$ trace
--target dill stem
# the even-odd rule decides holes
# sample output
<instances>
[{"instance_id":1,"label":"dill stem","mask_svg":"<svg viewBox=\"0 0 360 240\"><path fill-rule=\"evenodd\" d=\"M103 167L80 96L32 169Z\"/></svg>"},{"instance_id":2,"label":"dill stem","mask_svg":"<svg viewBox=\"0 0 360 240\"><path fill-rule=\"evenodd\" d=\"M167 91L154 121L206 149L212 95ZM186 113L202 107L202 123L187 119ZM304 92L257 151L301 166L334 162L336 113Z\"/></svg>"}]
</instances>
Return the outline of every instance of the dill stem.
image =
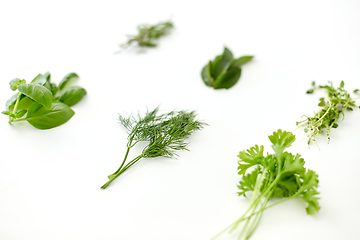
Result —
<instances>
[{"instance_id":1,"label":"dill stem","mask_svg":"<svg viewBox=\"0 0 360 240\"><path fill-rule=\"evenodd\" d=\"M115 174L110 175L111 179L102 186L101 188L104 189L113 181L120 175L129 168L133 165L144 156L142 154L138 156L129 162L128 164Z\"/></svg>"},{"instance_id":2,"label":"dill stem","mask_svg":"<svg viewBox=\"0 0 360 240\"><path fill-rule=\"evenodd\" d=\"M127 150L124 158L122 163L121 164L121 165L114 173L109 176L110 177L118 173L122 168L125 163L128 156L129 150L130 152L130 147L127 147Z\"/></svg>"}]
</instances>

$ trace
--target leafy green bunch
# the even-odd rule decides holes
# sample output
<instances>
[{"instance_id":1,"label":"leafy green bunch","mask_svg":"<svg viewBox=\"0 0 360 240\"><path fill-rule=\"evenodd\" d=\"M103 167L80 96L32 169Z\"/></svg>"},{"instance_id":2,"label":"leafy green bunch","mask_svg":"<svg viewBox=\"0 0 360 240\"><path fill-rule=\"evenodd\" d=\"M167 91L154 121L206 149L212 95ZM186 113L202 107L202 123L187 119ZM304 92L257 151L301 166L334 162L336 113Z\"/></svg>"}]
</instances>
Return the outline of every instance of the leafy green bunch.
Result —
<instances>
[{"instance_id":1,"label":"leafy green bunch","mask_svg":"<svg viewBox=\"0 0 360 240\"><path fill-rule=\"evenodd\" d=\"M351 97L349 93L344 88L344 81L341 82L338 88L334 87L331 81L329 81L329 85L324 85L316 86L316 82L312 82L312 88L307 91L307 94L312 94L315 90L320 89L325 89L327 97L321 97L318 105L320 108L314 115L313 117L303 115L306 119L295 123L300 127L304 127L304 130L307 134L308 140L308 144L314 141L317 145L316 136L324 132L327 134L328 142L330 141L330 132L332 128L337 128L340 116L344 117L346 111L353 111L354 108L359 108L359 106L355 104L355 99ZM359 89L355 89L354 93L359 93Z\"/></svg>"},{"instance_id":2,"label":"leafy green bunch","mask_svg":"<svg viewBox=\"0 0 360 240\"><path fill-rule=\"evenodd\" d=\"M185 142L186 138L197 130L202 129L205 124L195 119L196 115L194 111L173 111L163 114L158 115L158 108L156 108L152 111L147 111L145 116L133 116L131 115L127 117L119 115L119 122L124 126L128 134L127 150L123 161L117 171L107 177L111 179L100 188L104 189L120 175L136 163L143 158L166 157L170 158L177 155L175 151L182 150L188 150L187 148L188 142ZM140 142L148 142L141 154L136 157L125 165L130 149Z\"/></svg>"},{"instance_id":3,"label":"leafy green bunch","mask_svg":"<svg viewBox=\"0 0 360 240\"><path fill-rule=\"evenodd\" d=\"M155 42L155 40L167 34L173 26L173 23L170 21L166 21L153 25L143 24L138 26L138 34L136 35L128 36L128 40L126 43L119 45L123 48L129 47L131 44L137 42L139 46L152 47L158 46Z\"/></svg>"},{"instance_id":4,"label":"leafy green bunch","mask_svg":"<svg viewBox=\"0 0 360 240\"><path fill-rule=\"evenodd\" d=\"M240 152L238 156L239 160L238 174L243 177L238 186L239 190L238 194L245 197L250 192L252 192L251 202L248 208L242 216L219 234L212 239L214 239L225 231L228 230L232 231L238 228L241 223L244 223L239 239L243 237L247 239L252 235L258 225L264 210L283 202L291 199L298 198L302 199L307 203L306 212L312 215L319 211L320 207L318 202L319 198L316 195L320 194L317 190L318 184L318 176L313 170L307 170L304 166L304 161L299 154L294 155L283 150L290 147L295 140L295 136L290 132L279 130L268 137L271 142L275 154L264 154L264 146L260 146L256 145L247 150ZM270 199L280 199L269 205L268 203Z\"/></svg>"},{"instance_id":5,"label":"leafy green bunch","mask_svg":"<svg viewBox=\"0 0 360 240\"><path fill-rule=\"evenodd\" d=\"M228 89L235 85L239 79L241 74L241 66L245 64L251 60L254 56L244 56L234 60L232 52L229 49L225 48L223 54L216 57L214 61L210 61L203 69L201 73L202 78L204 82L207 86L212 87L215 89L221 89L223 88Z\"/></svg>"},{"instance_id":6,"label":"leafy green bunch","mask_svg":"<svg viewBox=\"0 0 360 240\"><path fill-rule=\"evenodd\" d=\"M29 84L23 79L16 78L10 81L10 88L14 91L18 90L6 103L6 110L1 113L9 116L9 123L24 121L29 122L34 127L40 129L50 129L56 127L65 123L74 115L74 111L69 107L74 105L81 100L86 93L85 89L78 86L70 86L69 88L70 83L79 78L77 74L73 73L67 74L61 81L59 85L57 85L51 81L51 76L48 72L44 74L38 74Z\"/></svg>"}]
</instances>

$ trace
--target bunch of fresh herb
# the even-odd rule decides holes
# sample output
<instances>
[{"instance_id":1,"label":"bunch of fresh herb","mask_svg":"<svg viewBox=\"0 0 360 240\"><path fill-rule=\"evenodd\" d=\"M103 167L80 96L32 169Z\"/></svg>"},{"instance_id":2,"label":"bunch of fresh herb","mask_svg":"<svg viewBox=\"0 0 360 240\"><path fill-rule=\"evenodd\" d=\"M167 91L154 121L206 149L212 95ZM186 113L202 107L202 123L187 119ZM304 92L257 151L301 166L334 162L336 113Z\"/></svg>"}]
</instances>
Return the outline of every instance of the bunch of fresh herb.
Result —
<instances>
[{"instance_id":1,"label":"bunch of fresh herb","mask_svg":"<svg viewBox=\"0 0 360 240\"><path fill-rule=\"evenodd\" d=\"M155 42L155 40L168 33L171 28L173 28L173 24L170 20L165 22L161 22L157 24L153 25L143 24L138 26L138 35L130 36L128 36L128 40L126 43L119 45L123 48L127 48L133 43L137 42L139 46L152 47L158 46Z\"/></svg>"},{"instance_id":2,"label":"bunch of fresh herb","mask_svg":"<svg viewBox=\"0 0 360 240\"><path fill-rule=\"evenodd\" d=\"M246 197L247 192L253 192L249 207L241 217L213 238L214 239L227 230L232 231L236 229L243 221L244 223L239 239L243 237L247 239L252 235L258 225L264 210L283 202L291 199L298 198L302 199L307 203L306 212L312 215L319 211L320 207L318 201L317 193L318 181L318 175L313 171L304 169L304 161L299 154L294 155L284 151L287 148L295 141L295 136L290 132L283 131L279 129L278 131L269 136L275 154L264 154L264 147L256 145L245 151L241 151L238 156L239 160L238 174L243 177L238 186L239 190L238 195ZM281 199L274 203L268 205L269 199Z\"/></svg>"},{"instance_id":3,"label":"bunch of fresh herb","mask_svg":"<svg viewBox=\"0 0 360 240\"><path fill-rule=\"evenodd\" d=\"M216 57L214 61L210 61L203 69L201 73L202 78L204 82L207 86L212 87L215 89L219 89L223 88L228 89L235 85L239 79L241 74L241 66L245 64L251 60L254 56L244 56L237 59L233 59L233 55L229 49L225 48L223 54Z\"/></svg>"},{"instance_id":4,"label":"bunch of fresh herb","mask_svg":"<svg viewBox=\"0 0 360 240\"><path fill-rule=\"evenodd\" d=\"M196 114L192 111L172 111L168 113L157 115L158 111L158 107L151 111L147 111L144 117L139 115L126 117L120 115L119 118L120 123L124 126L128 133L128 137L127 150L123 161L117 171L107 177L111 179L100 188L104 189L120 175L132 166L142 158L166 157L170 158L177 155L174 151L179 150L188 150L187 147L188 143L184 140L195 131L201 129L205 124L205 123L195 120ZM148 142L147 146L143 149L142 153L129 162L125 165L130 149L140 142L144 142Z\"/></svg>"},{"instance_id":5,"label":"bunch of fresh herb","mask_svg":"<svg viewBox=\"0 0 360 240\"><path fill-rule=\"evenodd\" d=\"M308 94L312 94L315 90L320 89L325 89L327 97L326 98L322 97L318 105L321 108L312 116L314 117L304 116L306 119L295 123L300 127L304 127L304 130L307 134L308 140L308 144L313 141L317 144L316 140L316 136L324 132L327 134L328 142L330 141L330 134L331 128L337 128L340 116L344 117L346 111L353 111L354 108L360 107L355 103L355 99L351 97L349 93L344 89L344 81L341 82L339 87L337 88L333 86L332 82L329 81L329 85L324 85L316 86L316 82L312 82L312 88L307 91ZM355 89L354 93L359 93L359 89Z\"/></svg>"},{"instance_id":6,"label":"bunch of fresh herb","mask_svg":"<svg viewBox=\"0 0 360 240\"><path fill-rule=\"evenodd\" d=\"M80 101L86 93L85 89L77 86L69 86L69 83L79 78L77 74L73 73L70 73L64 77L58 86L51 81L49 72L44 74L38 74L29 84L23 79L16 78L10 81L10 88L14 91L19 90L6 103L6 110L1 113L9 116L9 123L24 121L28 121L33 127L40 129L50 129L58 126L66 122L74 115L74 111L70 107Z\"/></svg>"}]
</instances>

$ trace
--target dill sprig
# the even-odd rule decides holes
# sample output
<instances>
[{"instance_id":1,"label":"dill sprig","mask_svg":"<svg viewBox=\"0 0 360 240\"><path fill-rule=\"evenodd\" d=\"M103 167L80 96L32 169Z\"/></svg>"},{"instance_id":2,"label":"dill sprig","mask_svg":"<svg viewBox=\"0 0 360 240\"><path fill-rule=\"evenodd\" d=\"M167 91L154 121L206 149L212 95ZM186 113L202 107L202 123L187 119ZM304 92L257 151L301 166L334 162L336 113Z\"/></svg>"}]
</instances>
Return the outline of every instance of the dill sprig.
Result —
<instances>
[{"instance_id":1,"label":"dill sprig","mask_svg":"<svg viewBox=\"0 0 360 240\"><path fill-rule=\"evenodd\" d=\"M194 111L189 112L184 110L180 111L172 111L164 114L158 115L158 108L146 112L145 116L140 116L140 113L136 116L131 115L127 117L125 116L119 115L119 120L126 130L127 130L128 136L127 150L124 159L117 171L107 177L111 179L100 188L104 189L114 180L120 175L136 163L143 158L166 157L170 158L176 156L177 156L176 151L181 150L188 150L187 148L188 142L185 142L185 139L197 130L201 129L206 124L195 119L196 115ZM148 145L143 149L142 153L129 162L125 165L130 149L140 142L144 142L148 142Z\"/></svg>"},{"instance_id":2,"label":"dill sprig","mask_svg":"<svg viewBox=\"0 0 360 240\"><path fill-rule=\"evenodd\" d=\"M132 43L137 42L139 46L153 47L157 46L157 45L154 40L159 38L164 35L166 35L173 26L173 24L170 20L165 22L161 22L157 24L153 25L144 24L140 25L137 27L138 31L138 35L132 35L128 36L128 41L125 43L120 45L120 47L125 48L129 47Z\"/></svg>"},{"instance_id":3,"label":"dill sprig","mask_svg":"<svg viewBox=\"0 0 360 240\"><path fill-rule=\"evenodd\" d=\"M317 146L316 136L324 132L326 132L329 144L330 138L330 132L332 128L338 128L338 121L342 115L343 119L345 115L345 111L353 111L354 108L360 108L355 102L355 98L352 98L348 92L344 88L344 81L341 82L338 88L334 87L332 82L330 80L328 85L322 85L316 86L316 82L312 82L312 88L307 91L307 94L312 94L315 90L320 89L325 89L327 96L326 98L323 97L319 99L320 101L318 105L320 108L314 115L313 117L303 115L306 119L295 123L300 127L304 127L304 130L307 134L308 140L308 144L314 141ZM355 89L354 93L359 93L359 89Z\"/></svg>"}]
</instances>

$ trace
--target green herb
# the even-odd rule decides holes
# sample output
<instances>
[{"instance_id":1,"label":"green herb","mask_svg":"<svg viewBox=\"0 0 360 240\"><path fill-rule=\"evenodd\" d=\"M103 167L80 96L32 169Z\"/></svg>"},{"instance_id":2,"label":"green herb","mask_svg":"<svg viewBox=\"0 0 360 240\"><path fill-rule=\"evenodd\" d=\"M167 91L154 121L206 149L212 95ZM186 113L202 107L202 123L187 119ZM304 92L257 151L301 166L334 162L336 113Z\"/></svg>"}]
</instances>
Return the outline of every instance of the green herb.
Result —
<instances>
[{"instance_id":1,"label":"green herb","mask_svg":"<svg viewBox=\"0 0 360 240\"><path fill-rule=\"evenodd\" d=\"M359 108L359 106L355 104L355 99L351 97L349 93L344 89L344 82L342 81L339 87L335 88L329 80L329 85L317 86L315 82L312 82L312 88L307 91L308 95L312 93L318 89L325 89L327 97L326 98L322 97L318 105L320 108L314 115L313 117L303 115L306 119L295 123L300 127L304 127L304 130L307 134L308 140L308 144L314 141L317 146L316 136L324 132L326 132L329 144L330 138L330 132L332 128L337 128L340 116L345 117L345 111L353 111L354 108ZM357 88L353 93L358 93L359 91Z\"/></svg>"},{"instance_id":2,"label":"green herb","mask_svg":"<svg viewBox=\"0 0 360 240\"><path fill-rule=\"evenodd\" d=\"M158 107L151 111L147 111L144 117L139 116L141 115L125 117L120 115L119 118L120 123L124 126L128 133L127 151L119 169L112 174L108 176L110 180L100 188L104 189L120 175L132 166L142 158L166 157L170 158L177 155L174 151L179 150L188 150L187 147L188 143L184 140L195 131L200 129L206 124L199 121L195 120L196 115L192 110L191 112L185 111L172 111L168 113L157 115L158 111ZM148 142L142 153L129 162L125 165L130 149L140 142Z\"/></svg>"},{"instance_id":3,"label":"green herb","mask_svg":"<svg viewBox=\"0 0 360 240\"><path fill-rule=\"evenodd\" d=\"M202 78L204 82L207 86L212 87L215 89L219 89L223 88L228 89L235 85L239 79L241 74L241 66L252 60L253 56L244 56L237 59L233 59L233 55L229 49L225 48L223 54L216 57L214 61L210 61L203 69L201 73Z\"/></svg>"},{"instance_id":4,"label":"green herb","mask_svg":"<svg viewBox=\"0 0 360 240\"><path fill-rule=\"evenodd\" d=\"M317 195L319 194L316 189L318 186L318 175L313 171L304 169L304 161L299 154L294 155L284 151L287 148L295 141L295 136L290 132L283 131L279 129L278 131L269 136L275 154L264 154L264 146L260 146L256 145L250 149L240 152L238 156L239 160L238 174L243 177L238 186L239 190L238 195L246 197L247 192L253 192L249 207L241 217L213 238L214 239L227 230L232 231L238 228L241 223L243 223L242 231L239 236L239 240L244 236L246 240L252 235L258 225L264 210L283 202L291 199L298 198L302 199L307 203L306 212L312 215L319 211L320 208ZM270 199L280 199L269 205L268 203Z\"/></svg>"},{"instance_id":5,"label":"green herb","mask_svg":"<svg viewBox=\"0 0 360 240\"><path fill-rule=\"evenodd\" d=\"M10 81L10 89L14 91L19 90L6 103L6 110L1 113L9 116L9 123L23 121L27 121L36 128L41 129L48 129L56 127L66 122L74 115L74 111L69 107L79 102L86 93L85 89L75 86L67 87L71 81L78 79L78 75L74 73L70 73L64 77L58 86L54 83L51 82L50 73L43 74L39 74L29 83L22 79L16 78Z\"/></svg>"},{"instance_id":6,"label":"green herb","mask_svg":"<svg viewBox=\"0 0 360 240\"><path fill-rule=\"evenodd\" d=\"M170 20L165 22L161 22L155 25L141 24L143 25L138 26L138 35L134 36L128 36L128 40L126 43L119 45L123 48L127 48L133 43L137 42L139 46L152 47L158 46L155 42L155 40L167 34L172 27L173 29L173 24Z\"/></svg>"}]
</instances>

